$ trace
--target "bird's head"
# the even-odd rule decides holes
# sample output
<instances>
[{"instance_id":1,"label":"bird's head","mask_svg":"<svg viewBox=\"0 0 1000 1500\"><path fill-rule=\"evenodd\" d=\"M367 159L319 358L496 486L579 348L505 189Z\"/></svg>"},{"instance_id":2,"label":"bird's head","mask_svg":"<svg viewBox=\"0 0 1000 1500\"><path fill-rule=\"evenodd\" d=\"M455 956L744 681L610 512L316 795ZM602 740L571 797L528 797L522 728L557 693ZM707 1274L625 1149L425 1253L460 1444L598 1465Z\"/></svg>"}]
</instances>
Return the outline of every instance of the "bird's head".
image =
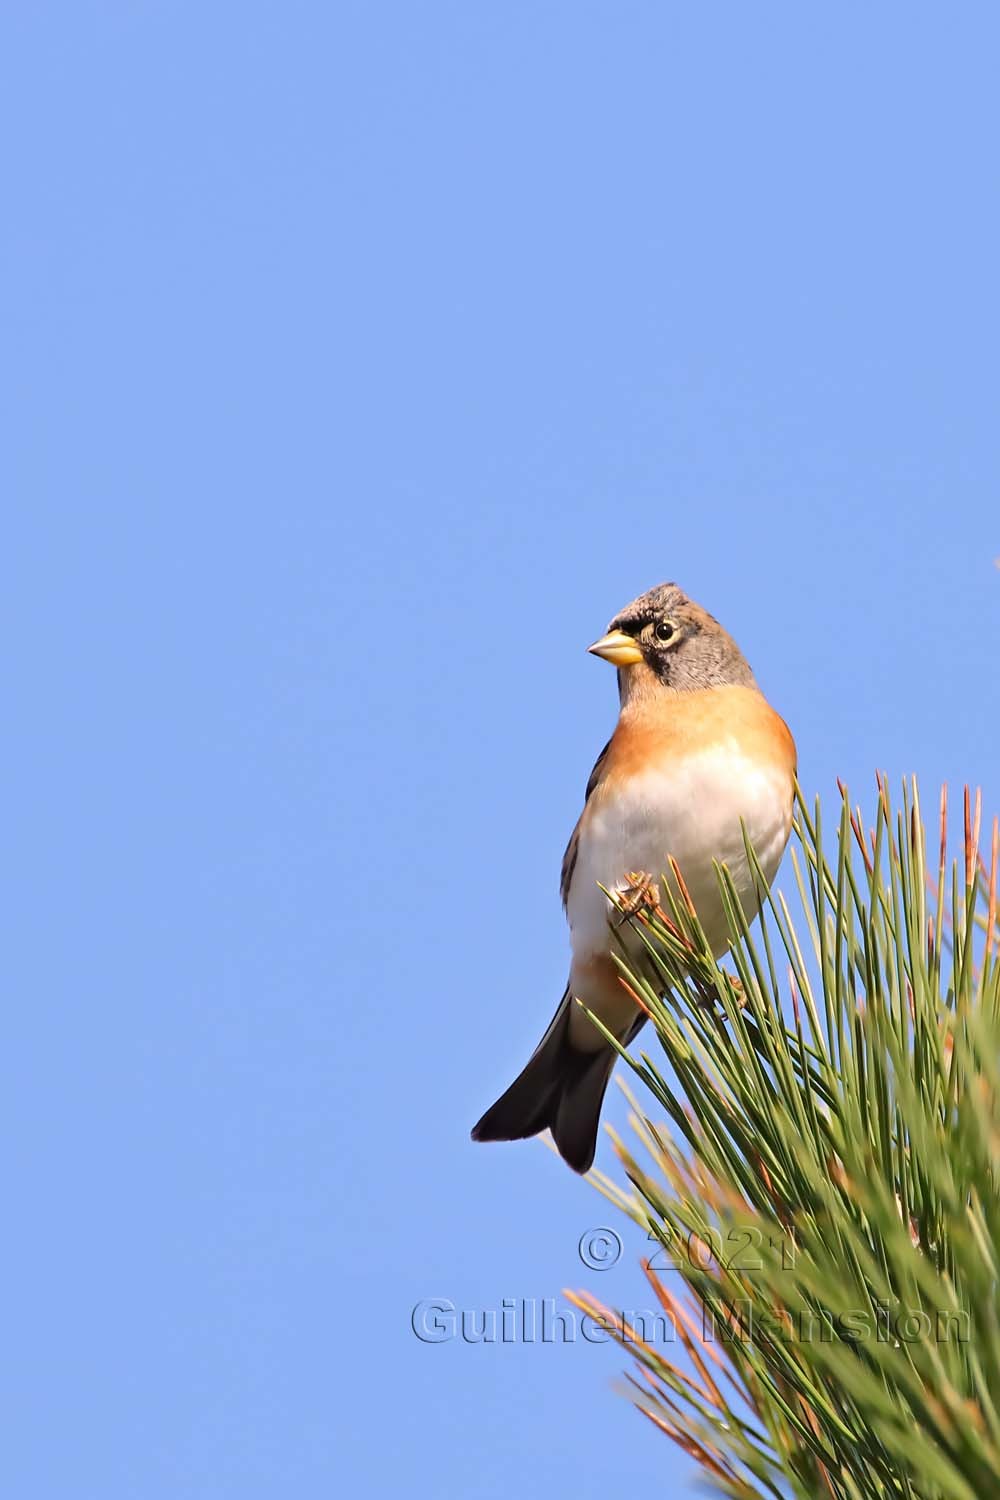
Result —
<instances>
[{"instance_id":1,"label":"bird's head","mask_svg":"<svg viewBox=\"0 0 1000 1500\"><path fill-rule=\"evenodd\" d=\"M713 616L687 597L675 583L660 584L640 596L614 616L605 635L587 649L618 667L619 687L623 705L632 698L666 690L682 692L723 685L755 686L751 669L734 641Z\"/></svg>"}]
</instances>

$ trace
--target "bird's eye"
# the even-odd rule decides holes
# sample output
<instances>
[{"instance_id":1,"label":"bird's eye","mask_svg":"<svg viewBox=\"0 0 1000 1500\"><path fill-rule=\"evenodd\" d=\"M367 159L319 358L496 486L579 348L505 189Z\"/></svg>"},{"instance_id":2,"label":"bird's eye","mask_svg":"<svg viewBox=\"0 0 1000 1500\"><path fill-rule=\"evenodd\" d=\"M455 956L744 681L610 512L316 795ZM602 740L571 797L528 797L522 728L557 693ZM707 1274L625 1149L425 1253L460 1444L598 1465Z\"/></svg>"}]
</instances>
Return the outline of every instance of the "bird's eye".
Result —
<instances>
[{"instance_id":1,"label":"bird's eye","mask_svg":"<svg viewBox=\"0 0 1000 1500\"><path fill-rule=\"evenodd\" d=\"M664 643L672 639L675 634L676 627L670 621L662 620L656 624L654 633L657 640Z\"/></svg>"}]
</instances>

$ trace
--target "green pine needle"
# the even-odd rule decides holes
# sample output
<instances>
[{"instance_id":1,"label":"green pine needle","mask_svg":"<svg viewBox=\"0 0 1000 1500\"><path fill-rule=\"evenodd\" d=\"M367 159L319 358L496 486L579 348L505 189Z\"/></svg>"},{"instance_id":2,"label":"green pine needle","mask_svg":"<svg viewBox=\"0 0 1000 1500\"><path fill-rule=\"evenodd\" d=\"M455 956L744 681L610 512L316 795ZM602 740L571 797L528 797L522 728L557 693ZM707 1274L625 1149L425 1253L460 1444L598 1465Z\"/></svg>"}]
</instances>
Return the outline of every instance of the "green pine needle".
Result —
<instances>
[{"instance_id":1,"label":"green pine needle","mask_svg":"<svg viewBox=\"0 0 1000 1500\"><path fill-rule=\"evenodd\" d=\"M1000 1492L1000 932L997 913L998 832L995 824L987 864L979 854L980 808L966 793L961 857L948 869L947 805L943 797L937 843L929 857L915 784L906 787L897 812L881 779L874 826L868 831L843 790L836 850L825 855L821 811L798 800L791 864L802 917L795 922L785 898L767 892L760 920L747 925L729 871L717 870L733 941L731 974L716 965L680 882L663 880L662 906L627 918L646 946L639 971L621 962L623 977L649 1015L668 1064L648 1053L627 1058L649 1101L641 1108L633 1097L634 1148L613 1137L630 1185L625 1189L594 1173L598 1188L675 1254L683 1295L652 1269L646 1272L685 1352L686 1364L622 1334L622 1323L581 1293L577 1305L607 1319L638 1367L629 1391L641 1410L699 1463L715 1492L746 1500L769 1496L975 1500ZM767 885L748 846L762 894Z\"/></svg>"}]
</instances>

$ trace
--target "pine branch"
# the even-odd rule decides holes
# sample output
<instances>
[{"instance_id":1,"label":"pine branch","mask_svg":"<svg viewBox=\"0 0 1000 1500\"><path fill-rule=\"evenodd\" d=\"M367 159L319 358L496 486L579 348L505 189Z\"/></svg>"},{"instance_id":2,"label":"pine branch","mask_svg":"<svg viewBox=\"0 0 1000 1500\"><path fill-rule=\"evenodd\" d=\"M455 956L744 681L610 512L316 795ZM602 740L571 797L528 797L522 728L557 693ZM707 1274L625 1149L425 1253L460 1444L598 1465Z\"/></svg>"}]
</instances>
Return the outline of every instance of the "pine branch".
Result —
<instances>
[{"instance_id":1,"label":"pine branch","mask_svg":"<svg viewBox=\"0 0 1000 1500\"><path fill-rule=\"evenodd\" d=\"M685 1350L686 1365L638 1339L581 1293L577 1305L604 1316L637 1365L632 1397L646 1416L698 1461L714 1491L744 1500L768 1496L973 1500L996 1492L1000 1479L1000 952L997 824L985 858L979 853L980 803L965 795L962 856L947 869L947 803L943 800L931 868L915 783L905 788L897 811L881 779L874 826L866 831L844 788L835 854L824 855L821 810L798 800L792 861L802 920L766 884L748 845L763 897L762 918L747 926L728 870L717 870L733 938L731 974L715 963L682 884L663 883L662 905L626 915L646 946L641 972L621 964L624 979L651 1019L667 1062L645 1053L627 1060L648 1101L631 1115L635 1145L613 1139L629 1188L598 1179L597 1186L665 1245L685 1248L676 1262L683 1290L678 1295L650 1268L646 1273Z\"/></svg>"}]
</instances>

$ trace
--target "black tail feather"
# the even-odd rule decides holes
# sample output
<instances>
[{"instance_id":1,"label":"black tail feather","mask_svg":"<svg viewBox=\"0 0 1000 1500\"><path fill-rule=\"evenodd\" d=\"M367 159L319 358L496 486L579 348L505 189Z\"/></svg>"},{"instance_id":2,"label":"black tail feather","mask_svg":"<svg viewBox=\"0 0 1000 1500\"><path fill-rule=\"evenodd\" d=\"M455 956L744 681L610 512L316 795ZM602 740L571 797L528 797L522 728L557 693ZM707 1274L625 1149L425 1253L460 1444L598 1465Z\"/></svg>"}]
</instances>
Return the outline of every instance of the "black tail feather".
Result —
<instances>
[{"instance_id":1,"label":"black tail feather","mask_svg":"<svg viewBox=\"0 0 1000 1500\"><path fill-rule=\"evenodd\" d=\"M567 990L551 1025L522 1072L472 1129L472 1137L479 1142L529 1138L549 1127L561 1157L580 1174L589 1170L594 1158L602 1102L617 1055L612 1047L603 1044L597 1051L584 1051L570 1046L568 1025L572 1001Z\"/></svg>"}]
</instances>

